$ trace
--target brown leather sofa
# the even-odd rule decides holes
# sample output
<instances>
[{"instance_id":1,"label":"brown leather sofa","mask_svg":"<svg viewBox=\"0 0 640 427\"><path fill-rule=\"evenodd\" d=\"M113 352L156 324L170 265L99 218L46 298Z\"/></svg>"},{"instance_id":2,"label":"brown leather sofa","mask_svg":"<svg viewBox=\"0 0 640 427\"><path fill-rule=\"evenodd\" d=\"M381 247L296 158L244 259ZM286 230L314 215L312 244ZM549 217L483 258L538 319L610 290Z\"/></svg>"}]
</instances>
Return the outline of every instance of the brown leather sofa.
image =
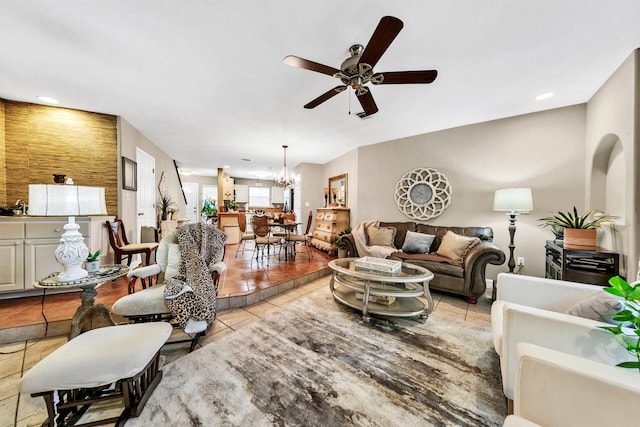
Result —
<instances>
[{"instance_id":1,"label":"brown leather sofa","mask_svg":"<svg viewBox=\"0 0 640 427\"><path fill-rule=\"evenodd\" d=\"M434 273L434 279L429 283L430 289L448 292L465 296L468 303L477 303L477 298L485 293L486 289L485 271L487 264L502 265L505 261L505 254L493 241L493 230L489 227L464 227L436 226L412 222L380 222L379 227L394 227L396 231L394 246L399 249L403 246L407 231L436 235L429 254L409 254L399 251L392 254L387 258L408 262L425 267ZM471 249L461 263L435 254L443 237L449 229L456 234L479 238L482 242ZM357 249L352 234L346 234L342 239L350 257L359 257Z\"/></svg>"}]
</instances>

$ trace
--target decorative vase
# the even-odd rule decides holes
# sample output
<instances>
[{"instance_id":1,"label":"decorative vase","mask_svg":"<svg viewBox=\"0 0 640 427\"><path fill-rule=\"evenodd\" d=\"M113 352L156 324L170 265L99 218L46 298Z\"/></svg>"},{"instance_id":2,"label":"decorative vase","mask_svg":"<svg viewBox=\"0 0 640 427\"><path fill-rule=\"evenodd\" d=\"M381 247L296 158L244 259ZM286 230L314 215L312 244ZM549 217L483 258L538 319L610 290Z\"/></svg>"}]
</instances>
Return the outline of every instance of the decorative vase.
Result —
<instances>
[{"instance_id":1,"label":"decorative vase","mask_svg":"<svg viewBox=\"0 0 640 427\"><path fill-rule=\"evenodd\" d=\"M100 267L100 262L101 261L98 260L94 261L85 261L85 268L89 274L99 271Z\"/></svg>"},{"instance_id":2,"label":"decorative vase","mask_svg":"<svg viewBox=\"0 0 640 427\"><path fill-rule=\"evenodd\" d=\"M564 248L571 249L575 249L594 250L596 246L597 230L595 229L578 229L564 228Z\"/></svg>"},{"instance_id":3,"label":"decorative vase","mask_svg":"<svg viewBox=\"0 0 640 427\"><path fill-rule=\"evenodd\" d=\"M64 184L66 175L64 174L53 174L55 183Z\"/></svg>"}]
</instances>

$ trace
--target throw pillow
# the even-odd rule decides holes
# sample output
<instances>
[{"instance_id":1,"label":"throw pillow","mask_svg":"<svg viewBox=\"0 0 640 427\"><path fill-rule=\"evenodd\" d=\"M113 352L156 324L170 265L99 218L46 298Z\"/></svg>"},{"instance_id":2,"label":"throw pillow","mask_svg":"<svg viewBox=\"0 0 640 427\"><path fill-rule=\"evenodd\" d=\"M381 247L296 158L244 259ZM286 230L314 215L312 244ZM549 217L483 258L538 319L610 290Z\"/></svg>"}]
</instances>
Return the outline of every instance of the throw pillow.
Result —
<instances>
[{"instance_id":1,"label":"throw pillow","mask_svg":"<svg viewBox=\"0 0 640 427\"><path fill-rule=\"evenodd\" d=\"M179 274L180 263L181 257L179 245L178 243L168 243L167 265L165 271L165 281Z\"/></svg>"},{"instance_id":2,"label":"throw pillow","mask_svg":"<svg viewBox=\"0 0 640 427\"><path fill-rule=\"evenodd\" d=\"M394 239L396 231L395 228L389 227L374 227L372 226L367 228L367 240L369 246L385 246L394 247Z\"/></svg>"},{"instance_id":3,"label":"throw pillow","mask_svg":"<svg viewBox=\"0 0 640 427\"><path fill-rule=\"evenodd\" d=\"M444 236L440 245L436 253L441 256L449 258L453 260L462 262L467 254L472 248L481 243L480 239L476 237L471 237L459 235L449 230Z\"/></svg>"},{"instance_id":4,"label":"throw pillow","mask_svg":"<svg viewBox=\"0 0 640 427\"><path fill-rule=\"evenodd\" d=\"M404 243L402 247L402 251L406 253L413 254L424 254L429 253L432 244L436 236L434 235L419 233L417 232L407 231Z\"/></svg>"},{"instance_id":5,"label":"throw pillow","mask_svg":"<svg viewBox=\"0 0 640 427\"><path fill-rule=\"evenodd\" d=\"M576 303L566 312L568 314L589 319L614 324L616 324L620 322L613 321L610 315L618 313L625 309L625 305L623 299L610 294L603 290L597 292L591 296Z\"/></svg>"}]
</instances>

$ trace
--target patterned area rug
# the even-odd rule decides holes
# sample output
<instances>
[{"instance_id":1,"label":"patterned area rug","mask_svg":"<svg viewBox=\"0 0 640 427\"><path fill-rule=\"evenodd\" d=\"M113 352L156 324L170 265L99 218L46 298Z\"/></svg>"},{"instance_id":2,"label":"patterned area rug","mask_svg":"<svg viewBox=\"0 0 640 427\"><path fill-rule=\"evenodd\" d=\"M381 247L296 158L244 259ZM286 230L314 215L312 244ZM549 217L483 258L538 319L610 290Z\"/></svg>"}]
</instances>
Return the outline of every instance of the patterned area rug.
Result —
<instances>
[{"instance_id":1,"label":"patterned area rug","mask_svg":"<svg viewBox=\"0 0 640 427\"><path fill-rule=\"evenodd\" d=\"M127 427L176 425L185 426L489 426L502 426L505 408L497 357L492 349L491 334L487 327L431 315L427 321L404 319L362 321L357 312L334 302L328 289L322 288L288 307L196 351L164 367L164 376L139 418L128 420Z\"/></svg>"}]
</instances>

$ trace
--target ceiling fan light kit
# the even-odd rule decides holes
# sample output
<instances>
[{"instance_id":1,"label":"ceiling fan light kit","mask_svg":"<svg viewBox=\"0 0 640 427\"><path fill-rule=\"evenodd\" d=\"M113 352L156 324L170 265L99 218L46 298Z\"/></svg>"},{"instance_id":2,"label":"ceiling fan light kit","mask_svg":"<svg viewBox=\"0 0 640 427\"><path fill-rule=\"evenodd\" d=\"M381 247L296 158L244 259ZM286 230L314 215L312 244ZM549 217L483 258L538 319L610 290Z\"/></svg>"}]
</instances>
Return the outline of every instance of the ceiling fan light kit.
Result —
<instances>
[{"instance_id":1,"label":"ceiling fan light kit","mask_svg":"<svg viewBox=\"0 0 640 427\"><path fill-rule=\"evenodd\" d=\"M352 45L349 50L350 57L345 60L338 69L291 55L285 57L284 64L321 73L340 79L342 85L333 88L306 104L304 108L313 109L349 87L353 89L364 111L357 114L360 118L365 118L377 112L378 108L367 84L381 85L388 84L426 84L431 83L437 78L437 70L406 71L375 73L373 69L381 57L403 27L402 21L396 17L385 16L380 21L366 47L359 44Z\"/></svg>"}]
</instances>

